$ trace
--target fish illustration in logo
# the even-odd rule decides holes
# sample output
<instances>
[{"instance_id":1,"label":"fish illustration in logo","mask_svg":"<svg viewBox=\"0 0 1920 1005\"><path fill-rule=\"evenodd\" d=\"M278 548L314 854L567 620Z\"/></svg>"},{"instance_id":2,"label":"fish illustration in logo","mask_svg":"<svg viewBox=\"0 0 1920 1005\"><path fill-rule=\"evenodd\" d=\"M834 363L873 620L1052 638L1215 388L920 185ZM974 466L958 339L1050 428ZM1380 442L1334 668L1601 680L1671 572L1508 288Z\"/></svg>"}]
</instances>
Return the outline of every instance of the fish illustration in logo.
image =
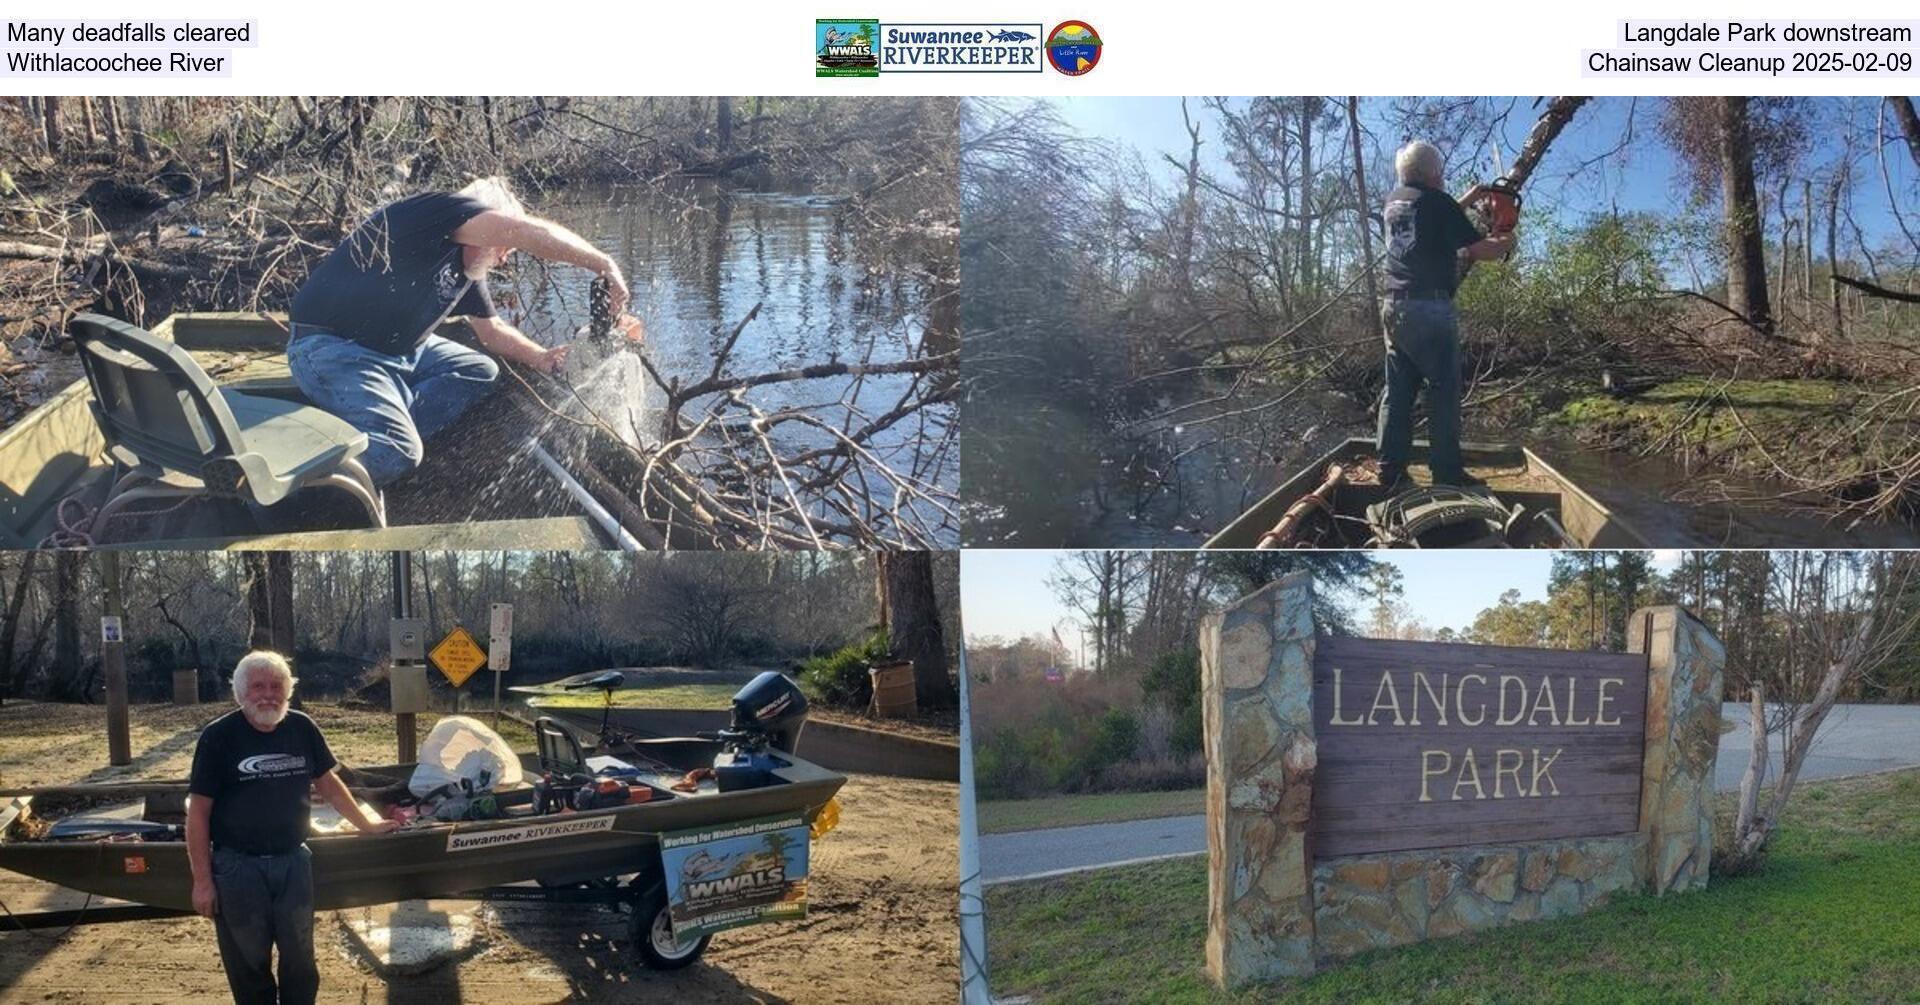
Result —
<instances>
[{"instance_id":1,"label":"fish illustration in logo","mask_svg":"<svg viewBox=\"0 0 1920 1005\"><path fill-rule=\"evenodd\" d=\"M1036 40L1037 36L1023 31L1003 30L989 35L990 39L997 42L1023 42Z\"/></svg>"},{"instance_id":2,"label":"fish illustration in logo","mask_svg":"<svg viewBox=\"0 0 1920 1005\"><path fill-rule=\"evenodd\" d=\"M701 879L711 875L723 873L729 868L730 859L716 858L706 851L701 851L692 856L681 865L682 882Z\"/></svg>"}]
</instances>

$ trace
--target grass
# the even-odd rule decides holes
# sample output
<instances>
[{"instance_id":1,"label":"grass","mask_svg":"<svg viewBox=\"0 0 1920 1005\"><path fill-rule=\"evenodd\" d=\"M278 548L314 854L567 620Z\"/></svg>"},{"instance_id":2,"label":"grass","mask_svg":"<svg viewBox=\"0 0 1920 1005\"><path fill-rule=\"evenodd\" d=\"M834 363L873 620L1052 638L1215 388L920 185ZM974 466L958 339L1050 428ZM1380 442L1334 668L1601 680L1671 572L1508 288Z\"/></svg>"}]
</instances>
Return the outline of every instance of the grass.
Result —
<instances>
[{"instance_id":1,"label":"grass","mask_svg":"<svg viewBox=\"0 0 1920 1005\"><path fill-rule=\"evenodd\" d=\"M724 712L731 708L731 697L740 689L738 684L690 684L645 688L629 688L614 693L614 706L624 708L704 709ZM572 692L541 697L542 707L576 709L598 709L604 706L600 692Z\"/></svg>"},{"instance_id":2,"label":"grass","mask_svg":"<svg viewBox=\"0 0 1920 1005\"><path fill-rule=\"evenodd\" d=\"M1878 462L1905 437L1897 430L1861 433L1852 429L1860 387L1840 382L1819 380L1722 381L1703 378L1688 378L1662 384L1625 400L1598 394L1577 398L1564 405L1552 418L1584 438L1600 438L1619 448L1644 449L1657 445L1667 452L1687 450L1711 455L1733 470L1765 473L1777 462L1799 471L1818 470L1833 476L1859 471L1869 462Z\"/></svg>"},{"instance_id":3,"label":"grass","mask_svg":"<svg viewBox=\"0 0 1920 1005\"><path fill-rule=\"evenodd\" d=\"M995 992L1053 1002L1244 1002L1286 1000L1290 1002L1595 1003L1724 1001L1783 1002L1920 1002L1920 771L1804 784L1761 872L1742 878L1715 878L1704 891L1669 898L1627 897L1577 918L1520 925L1356 956L1311 978L1224 994L1214 989L1204 971L1205 858L1154 863L1040 882L991 887L986 896L990 971Z\"/></svg>"},{"instance_id":4,"label":"grass","mask_svg":"<svg viewBox=\"0 0 1920 1005\"><path fill-rule=\"evenodd\" d=\"M1161 792L1128 792L1059 796L1021 800L984 801L977 804L979 830L985 834L1042 828L1147 819L1205 813L1203 788Z\"/></svg>"}]
</instances>

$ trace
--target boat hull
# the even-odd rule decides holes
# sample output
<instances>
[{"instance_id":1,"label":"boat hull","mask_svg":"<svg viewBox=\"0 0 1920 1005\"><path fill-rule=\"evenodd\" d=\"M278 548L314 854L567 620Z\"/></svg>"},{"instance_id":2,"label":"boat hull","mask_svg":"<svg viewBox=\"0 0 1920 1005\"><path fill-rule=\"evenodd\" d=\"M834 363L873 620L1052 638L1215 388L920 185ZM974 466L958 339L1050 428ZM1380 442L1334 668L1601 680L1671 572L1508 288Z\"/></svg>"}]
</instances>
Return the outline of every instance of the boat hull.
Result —
<instances>
[{"instance_id":1,"label":"boat hull","mask_svg":"<svg viewBox=\"0 0 1920 1005\"><path fill-rule=\"evenodd\" d=\"M845 777L794 757L790 765L775 772L781 783L743 791L708 794L600 810L431 826L382 835L325 835L308 840L313 856L316 908L324 910L456 895L492 886L528 881L569 884L652 869L660 834L796 812L811 821L845 781ZM0 867L87 893L170 909L191 910L191 876L184 842L92 842L0 841Z\"/></svg>"},{"instance_id":2,"label":"boat hull","mask_svg":"<svg viewBox=\"0 0 1920 1005\"><path fill-rule=\"evenodd\" d=\"M1522 505L1529 513L1552 512L1579 548L1646 548L1644 537L1612 510L1527 448L1504 444L1462 444L1462 456L1469 471L1497 470L1511 474L1489 478L1493 492L1505 503ZM1321 485L1328 465L1373 457L1376 447L1372 439L1349 438L1301 470L1206 541L1204 549L1253 549L1295 502ZM1371 486L1343 486L1335 508L1357 526L1367 504L1378 500L1378 490ZM1426 463L1427 443L1415 441L1412 462L1416 468Z\"/></svg>"}]
</instances>

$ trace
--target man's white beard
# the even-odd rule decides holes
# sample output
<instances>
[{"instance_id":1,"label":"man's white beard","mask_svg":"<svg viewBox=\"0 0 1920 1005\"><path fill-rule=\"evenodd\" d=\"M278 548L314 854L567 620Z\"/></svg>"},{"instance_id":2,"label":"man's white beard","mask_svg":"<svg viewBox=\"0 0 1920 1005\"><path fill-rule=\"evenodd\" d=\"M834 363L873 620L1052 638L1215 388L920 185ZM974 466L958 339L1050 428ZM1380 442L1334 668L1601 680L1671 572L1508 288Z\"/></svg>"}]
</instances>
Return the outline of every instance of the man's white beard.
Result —
<instances>
[{"instance_id":1,"label":"man's white beard","mask_svg":"<svg viewBox=\"0 0 1920 1005\"><path fill-rule=\"evenodd\" d=\"M250 703L244 707L243 712L249 721L258 728L269 729L275 727L285 719L289 708L288 704L278 704L266 709L260 707Z\"/></svg>"}]
</instances>

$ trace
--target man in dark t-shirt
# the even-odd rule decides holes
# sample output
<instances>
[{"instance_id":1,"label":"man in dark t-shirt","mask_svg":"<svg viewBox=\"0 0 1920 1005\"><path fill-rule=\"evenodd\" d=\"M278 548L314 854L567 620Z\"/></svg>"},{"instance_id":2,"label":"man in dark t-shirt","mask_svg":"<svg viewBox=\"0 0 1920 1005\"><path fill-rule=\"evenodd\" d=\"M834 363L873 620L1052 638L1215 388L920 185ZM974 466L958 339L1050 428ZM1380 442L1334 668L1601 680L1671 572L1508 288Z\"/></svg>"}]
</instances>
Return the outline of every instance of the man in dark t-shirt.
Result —
<instances>
[{"instance_id":1,"label":"man in dark t-shirt","mask_svg":"<svg viewBox=\"0 0 1920 1005\"><path fill-rule=\"evenodd\" d=\"M310 853L304 842L309 831L309 792L317 791L363 834L394 830L395 823L368 817L335 772L336 762L320 730L307 715L287 708L294 680L286 661L276 653L257 651L244 656L236 668L232 688L240 707L213 721L200 732L189 783L187 841L195 911L214 920L219 948L233 997L238 1004L313 1003L319 979L312 944L314 898ZM275 946L279 952L278 983L270 963Z\"/></svg>"},{"instance_id":2,"label":"man in dark t-shirt","mask_svg":"<svg viewBox=\"0 0 1920 1005\"><path fill-rule=\"evenodd\" d=\"M1436 147L1415 140L1396 154L1396 171L1401 184L1387 195L1383 213L1387 238L1382 317L1386 342L1385 383L1377 433L1381 483L1391 495L1407 487L1406 469L1411 452L1413 399L1424 382L1429 416L1430 469L1436 484L1478 485L1464 470L1459 446L1461 390L1458 323L1453 300L1458 278L1457 259L1487 260L1505 257L1514 243L1512 231L1484 237L1459 204L1443 191L1442 163ZM1466 197L1470 205L1485 191L1477 188Z\"/></svg>"},{"instance_id":3,"label":"man in dark t-shirt","mask_svg":"<svg viewBox=\"0 0 1920 1005\"><path fill-rule=\"evenodd\" d=\"M586 267L607 280L616 316L628 301L628 288L616 262L563 225L529 216L501 179L480 179L458 192L426 192L402 199L375 212L324 259L296 294L291 310L292 334L287 357L296 382L309 399L368 434L369 448L361 459L376 484L385 484L416 468L424 454L424 441L449 425L490 389L499 369L489 356L432 333L449 316L465 316L483 349L545 373L560 369L569 347L543 347L497 315L485 276L517 248L546 260ZM619 328L634 340L644 335L637 320L621 315Z\"/></svg>"}]
</instances>

